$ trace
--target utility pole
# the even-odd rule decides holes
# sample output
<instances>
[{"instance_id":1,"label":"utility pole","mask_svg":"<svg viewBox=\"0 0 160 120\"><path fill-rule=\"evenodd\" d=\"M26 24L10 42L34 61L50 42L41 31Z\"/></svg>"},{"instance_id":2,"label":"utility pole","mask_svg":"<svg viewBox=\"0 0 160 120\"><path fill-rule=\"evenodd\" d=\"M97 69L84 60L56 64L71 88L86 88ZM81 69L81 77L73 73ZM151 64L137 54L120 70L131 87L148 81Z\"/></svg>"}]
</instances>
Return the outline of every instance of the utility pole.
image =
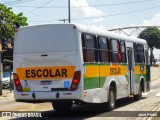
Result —
<instances>
[{"instance_id":1,"label":"utility pole","mask_svg":"<svg viewBox=\"0 0 160 120\"><path fill-rule=\"evenodd\" d=\"M70 14L70 0L68 0L68 15L69 19L68 17L69 23L71 23Z\"/></svg>"},{"instance_id":2,"label":"utility pole","mask_svg":"<svg viewBox=\"0 0 160 120\"><path fill-rule=\"evenodd\" d=\"M63 21L65 24L65 21L68 21L68 19L61 19L58 21Z\"/></svg>"},{"instance_id":3,"label":"utility pole","mask_svg":"<svg viewBox=\"0 0 160 120\"><path fill-rule=\"evenodd\" d=\"M68 19L61 19L58 21L64 21L62 22L66 23L64 22L68 20L69 23L71 23L71 19L70 16L71 18L70 13L70 0L68 0Z\"/></svg>"}]
</instances>

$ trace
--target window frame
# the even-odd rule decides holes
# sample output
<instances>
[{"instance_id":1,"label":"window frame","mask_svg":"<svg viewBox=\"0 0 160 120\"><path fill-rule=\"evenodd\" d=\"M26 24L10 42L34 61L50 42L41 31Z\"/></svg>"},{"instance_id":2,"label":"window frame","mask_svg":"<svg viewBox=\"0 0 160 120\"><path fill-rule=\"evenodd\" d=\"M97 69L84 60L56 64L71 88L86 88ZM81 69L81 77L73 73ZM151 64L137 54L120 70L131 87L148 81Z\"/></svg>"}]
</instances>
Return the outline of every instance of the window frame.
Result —
<instances>
[{"instance_id":1,"label":"window frame","mask_svg":"<svg viewBox=\"0 0 160 120\"><path fill-rule=\"evenodd\" d=\"M97 48L97 44L96 35L87 33L81 33L81 37L82 47L83 59L84 63L94 63L98 62L98 57ZM87 43L84 42L88 39L84 38L85 36L86 38L86 35L92 36L94 40L93 39L94 43L94 48L87 47ZM94 59L93 61L89 61L89 58L87 58L87 51L89 50L93 50L94 52L94 56L91 56L95 58Z\"/></svg>"},{"instance_id":2,"label":"window frame","mask_svg":"<svg viewBox=\"0 0 160 120\"><path fill-rule=\"evenodd\" d=\"M126 50L126 44L124 40L120 40L120 46L121 58L121 62L123 63L127 63L127 59ZM121 44L123 41L124 45L123 43L124 51L123 53L122 49L122 44ZM123 57L123 55L124 55L124 56ZM123 58L124 57L126 58Z\"/></svg>"},{"instance_id":3,"label":"window frame","mask_svg":"<svg viewBox=\"0 0 160 120\"><path fill-rule=\"evenodd\" d=\"M121 63L122 60L122 56L120 50L121 52L121 48L119 39L112 38L110 39L111 53L111 62L114 63ZM116 49L118 50L113 50L113 44L115 44L111 42L116 41ZM120 62L118 59L119 59L118 56L119 54L121 58ZM119 50L117 46L117 45L119 45ZM116 58L116 60L113 59ZM117 56L117 59L116 57ZM117 55L116 55L116 54L117 54Z\"/></svg>"},{"instance_id":4,"label":"window frame","mask_svg":"<svg viewBox=\"0 0 160 120\"><path fill-rule=\"evenodd\" d=\"M134 52L134 56L135 64L145 64L145 56L144 45L142 44L137 43L133 43ZM139 49L139 47L140 47L140 48Z\"/></svg>"},{"instance_id":5,"label":"window frame","mask_svg":"<svg viewBox=\"0 0 160 120\"><path fill-rule=\"evenodd\" d=\"M108 37L98 36L97 35L98 47L99 61L101 63L109 63L111 58L110 59L110 54L109 41ZM105 39L106 43L106 48L100 48L100 39L101 41L100 37L101 38ZM104 55L101 55L103 51L104 52L106 53L108 58L105 58L108 60L103 60L102 56Z\"/></svg>"},{"instance_id":6,"label":"window frame","mask_svg":"<svg viewBox=\"0 0 160 120\"><path fill-rule=\"evenodd\" d=\"M140 50L139 51L137 50L138 53L137 53L138 55L139 64L145 64L145 52L144 52L144 45L141 44L137 44L138 47L140 47ZM140 53L139 53L140 52Z\"/></svg>"}]
</instances>

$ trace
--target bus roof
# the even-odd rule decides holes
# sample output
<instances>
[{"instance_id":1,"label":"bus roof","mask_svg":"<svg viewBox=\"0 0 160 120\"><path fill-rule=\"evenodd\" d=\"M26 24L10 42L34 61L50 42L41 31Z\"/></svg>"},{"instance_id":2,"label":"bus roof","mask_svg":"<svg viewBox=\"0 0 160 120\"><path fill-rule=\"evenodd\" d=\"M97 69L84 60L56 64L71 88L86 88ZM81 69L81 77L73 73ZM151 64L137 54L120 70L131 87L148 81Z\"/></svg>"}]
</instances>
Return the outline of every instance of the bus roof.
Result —
<instances>
[{"instance_id":1,"label":"bus roof","mask_svg":"<svg viewBox=\"0 0 160 120\"><path fill-rule=\"evenodd\" d=\"M112 32L105 30L99 29L95 27L88 27L83 25L77 24L75 24L79 29L81 32L92 33L93 34L97 34L103 36L107 36L107 37L116 39L120 40L124 40L128 42L133 42L147 45L147 44L146 40L135 37L128 36L117 33Z\"/></svg>"},{"instance_id":2,"label":"bus roof","mask_svg":"<svg viewBox=\"0 0 160 120\"><path fill-rule=\"evenodd\" d=\"M124 40L128 42L133 42L143 44L147 46L147 44L146 40L134 37L123 35L118 33L114 33L109 31L100 29L96 27L93 27L85 25L70 23L72 24L48 24L38 25L23 27L19 29L27 29L40 27L39 28L46 26L46 27L49 26L49 27L54 26L65 26L63 27L67 26L71 26L69 25L74 26L75 26L79 29L77 30L81 32L88 33L98 35L106 37L104 36L106 36L110 38L112 38L120 40Z\"/></svg>"}]
</instances>

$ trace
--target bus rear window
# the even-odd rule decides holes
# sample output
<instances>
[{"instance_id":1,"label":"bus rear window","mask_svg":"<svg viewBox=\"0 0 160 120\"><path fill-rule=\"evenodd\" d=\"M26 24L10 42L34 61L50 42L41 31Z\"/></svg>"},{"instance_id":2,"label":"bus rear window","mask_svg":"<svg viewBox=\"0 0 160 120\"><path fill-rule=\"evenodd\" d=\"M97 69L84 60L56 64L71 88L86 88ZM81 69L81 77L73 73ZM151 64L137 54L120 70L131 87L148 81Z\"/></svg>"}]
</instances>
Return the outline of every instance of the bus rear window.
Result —
<instances>
[{"instance_id":1,"label":"bus rear window","mask_svg":"<svg viewBox=\"0 0 160 120\"><path fill-rule=\"evenodd\" d=\"M34 26L29 27L20 29L16 35L15 41L15 45L14 52L17 53L21 54L28 53L36 53L53 52L57 52L74 51L78 51L78 43L76 39L78 38L78 35L75 34L72 27L67 27L69 28L64 27L52 26Z\"/></svg>"}]
</instances>

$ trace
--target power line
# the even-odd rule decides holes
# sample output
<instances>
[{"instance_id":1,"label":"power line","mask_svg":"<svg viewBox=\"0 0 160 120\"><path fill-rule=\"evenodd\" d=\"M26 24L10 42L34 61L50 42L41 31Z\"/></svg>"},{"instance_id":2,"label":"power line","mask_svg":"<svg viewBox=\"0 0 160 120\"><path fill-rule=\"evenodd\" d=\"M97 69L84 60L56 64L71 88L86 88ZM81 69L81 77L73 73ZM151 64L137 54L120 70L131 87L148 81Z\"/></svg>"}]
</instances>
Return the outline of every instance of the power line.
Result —
<instances>
[{"instance_id":1,"label":"power line","mask_svg":"<svg viewBox=\"0 0 160 120\"><path fill-rule=\"evenodd\" d=\"M14 0L16 1L5 2L1 4L9 5L20 4L27 2L35 1L33 0L24 0L26 1L20 0Z\"/></svg>"},{"instance_id":2,"label":"power line","mask_svg":"<svg viewBox=\"0 0 160 120\"><path fill-rule=\"evenodd\" d=\"M52 22L56 21L54 22L60 21L58 19L56 20L44 21L27 21L29 22L36 23L40 23L47 22L48 23Z\"/></svg>"},{"instance_id":3,"label":"power line","mask_svg":"<svg viewBox=\"0 0 160 120\"><path fill-rule=\"evenodd\" d=\"M142 3L143 2L154 1L152 0L144 0L140 1L128 2L119 3L107 4L93 5L90 7L95 7L108 6L114 6L120 5L124 5L128 4L126 5L131 4ZM79 6L82 7L88 7L86 6Z\"/></svg>"},{"instance_id":4,"label":"power line","mask_svg":"<svg viewBox=\"0 0 160 120\"><path fill-rule=\"evenodd\" d=\"M160 6L154 6L156 7L152 7L138 10L126 12L119 13L107 15L105 16L101 16L91 17L81 18L77 18L71 20L82 20L91 19L105 17L110 17L122 15L133 13L140 12L153 9L159 8ZM31 22L48 22L59 21L57 20L53 20L49 21L28 21Z\"/></svg>"},{"instance_id":5,"label":"power line","mask_svg":"<svg viewBox=\"0 0 160 120\"><path fill-rule=\"evenodd\" d=\"M114 14L112 14L104 16L88 17L84 18L71 19L74 20L79 20L90 19L104 17L111 17L121 15L132 13L134 13L144 11L152 9L159 8L160 6L154 6L156 7L152 7L138 10L133 11L125 12Z\"/></svg>"},{"instance_id":6,"label":"power line","mask_svg":"<svg viewBox=\"0 0 160 120\"><path fill-rule=\"evenodd\" d=\"M127 2L120 3L106 4L93 5L87 6L71 7L72 8L76 8L89 7L102 7L109 6L109 7L113 6L124 5L133 4L145 2L154 1L152 0L143 0L141 1ZM15 7L22 7L26 8L24 7L37 8L68 8L68 6L45 6L47 7L43 6L38 6L40 7L36 6L12 6Z\"/></svg>"},{"instance_id":7,"label":"power line","mask_svg":"<svg viewBox=\"0 0 160 120\"><path fill-rule=\"evenodd\" d=\"M20 2L22 0L14 0L16 1L5 2L1 4L10 4Z\"/></svg>"},{"instance_id":8,"label":"power line","mask_svg":"<svg viewBox=\"0 0 160 120\"><path fill-rule=\"evenodd\" d=\"M39 7L43 7L53 1L54 0L50 0L45 3L37 8L34 9L24 14L27 14L37 10L38 8L39 10Z\"/></svg>"}]
</instances>

